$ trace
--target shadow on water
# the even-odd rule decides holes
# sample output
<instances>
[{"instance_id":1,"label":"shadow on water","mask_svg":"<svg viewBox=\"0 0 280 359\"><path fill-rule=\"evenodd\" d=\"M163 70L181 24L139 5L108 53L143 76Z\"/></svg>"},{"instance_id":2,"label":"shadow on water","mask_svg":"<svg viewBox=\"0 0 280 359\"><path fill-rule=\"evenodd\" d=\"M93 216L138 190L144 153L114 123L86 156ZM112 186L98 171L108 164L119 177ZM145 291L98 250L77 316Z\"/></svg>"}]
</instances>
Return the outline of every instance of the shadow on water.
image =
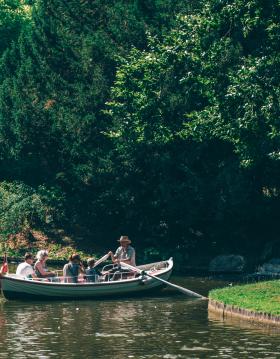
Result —
<instances>
[{"instance_id":1,"label":"shadow on water","mask_svg":"<svg viewBox=\"0 0 280 359\"><path fill-rule=\"evenodd\" d=\"M13 301L0 304L0 358L76 358L115 359L134 358L138 359L155 358L167 359L186 358L280 358L279 332L240 323L231 323L218 320L208 315L207 308L207 301L188 298L184 295L166 287L161 293L139 298L110 299L105 301L99 300L40 302L36 301L28 302ZM210 288L227 285L225 281L210 281L206 278L183 277L173 277L172 282L206 295Z\"/></svg>"}]
</instances>

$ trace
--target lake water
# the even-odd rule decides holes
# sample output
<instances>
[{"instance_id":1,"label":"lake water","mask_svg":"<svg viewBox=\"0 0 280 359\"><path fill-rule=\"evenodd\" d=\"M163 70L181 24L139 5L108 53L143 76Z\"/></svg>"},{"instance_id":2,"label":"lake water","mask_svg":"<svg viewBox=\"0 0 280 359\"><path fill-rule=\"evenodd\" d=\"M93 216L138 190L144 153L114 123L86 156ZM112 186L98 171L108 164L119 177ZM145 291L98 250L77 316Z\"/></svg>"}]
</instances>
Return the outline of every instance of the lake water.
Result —
<instances>
[{"instance_id":1,"label":"lake water","mask_svg":"<svg viewBox=\"0 0 280 359\"><path fill-rule=\"evenodd\" d=\"M280 358L280 330L267 327L262 328L242 322L224 322L214 317L208 316L206 301L191 299L172 290L165 289L158 294L148 297L100 301L76 301L32 302L11 301L0 304L0 358L38 358L42 359L57 358L92 358L96 359L157 358L175 359L180 358L247 358ZM206 295L209 289L227 284L204 278L180 278L172 277L173 282Z\"/></svg>"}]
</instances>

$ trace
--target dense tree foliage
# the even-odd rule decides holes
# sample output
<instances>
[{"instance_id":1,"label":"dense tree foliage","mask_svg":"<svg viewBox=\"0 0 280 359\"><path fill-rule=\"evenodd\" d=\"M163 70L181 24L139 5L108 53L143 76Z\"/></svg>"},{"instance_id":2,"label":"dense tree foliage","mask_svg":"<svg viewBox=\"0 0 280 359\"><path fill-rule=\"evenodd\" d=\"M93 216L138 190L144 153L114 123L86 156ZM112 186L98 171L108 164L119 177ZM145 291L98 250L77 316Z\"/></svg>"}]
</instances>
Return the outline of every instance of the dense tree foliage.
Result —
<instances>
[{"instance_id":1,"label":"dense tree foliage","mask_svg":"<svg viewBox=\"0 0 280 359\"><path fill-rule=\"evenodd\" d=\"M279 5L277 1L250 1L245 4L241 1L209 1L199 15L180 16L171 34L159 42L151 38L149 50L143 53L135 49L119 68L108 113L114 120L115 126L110 135L115 139L121 168L125 168L129 180L120 178L120 188L126 187L126 208L130 198L134 199L130 205L134 210L133 226L139 221L139 209L148 234L152 228L152 238L162 237L172 245L190 243L191 234L197 235L195 241L219 242L225 247L237 250L240 244L251 246L252 240L256 243L277 237L277 226L274 211L279 209L278 193L279 165L278 161L279 141L279 42Z\"/></svg>"},{"instance_id":2,"label":"dense tree foliage","mask_svg":"<svg viewBox=\"0 0 280 359\"><path fill-rule=\"evenodd\" d=\"M25 26L27 26L31 19L31 7L30 9L31 2L23 0L0 0L0 37L1 41L0 46L0 56L10 46L12 42L17 40L20 33Z\"/></svg>"},{"instance_id":3,"label":"dense tree foliage","mask_svg":"<svg viewBox=\"0 0 280 359\"><path fill-rule=\"evenodd\" d=\"M62 221L64 216L63 203L63 199L60 194L54 189L41 186L36 190L20 182L10 183L6 182L2 182L0 188L0 213L1 239L6 239L7 235L16 234L23 231L27 232L36 227L47 229L51 229L53 224L58 221Z\"/></svg>"},{"instance_id":4,"label":"dense tree foliage","mask_svg":"<svg viewBox=\"0 0 280 359\"><path fill-rule=\"evenodd\" d=\"M279 82L279 66L280 6L278 0L210 0L199 2L149 0L83 1L38 0L33 5L32 20L17 29L21 33L10 40L10 46L4 53L0 66L0 159L1 181L20 181L33 188L36 194L40 187L55 189L65 201L61 209L68 220L66 227L70 233L81 236L85 245L93 245L97 238L105 245L121 233L127 233L133 237L139 246L160 247L162 252L185 249L216 248L223 251L239 251L241 242L244 252L254 244L257 249L265 242L277 238L277 221L279 210Z\"/></svg>"}]
</instances>

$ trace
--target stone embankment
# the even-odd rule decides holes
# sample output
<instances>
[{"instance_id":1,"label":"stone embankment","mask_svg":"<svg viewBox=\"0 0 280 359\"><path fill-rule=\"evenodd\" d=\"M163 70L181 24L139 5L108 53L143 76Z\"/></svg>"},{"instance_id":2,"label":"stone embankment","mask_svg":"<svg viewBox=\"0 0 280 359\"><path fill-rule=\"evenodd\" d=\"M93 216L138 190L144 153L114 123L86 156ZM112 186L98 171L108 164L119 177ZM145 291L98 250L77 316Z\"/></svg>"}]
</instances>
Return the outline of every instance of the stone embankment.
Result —
<instances>
[{"instance_id":1,"label":"stone embankment","mask_svg":"<svg viewBox=\"0 0 280 359\"><path fill-rule=\"evenodd\" d=\"M267 324L280 326L280 316L274 315L268 313L262 312L256 312L251 310L240 308L236 306L227 304L211 299L209 299L208 306L208 310L218 315L223 319L230 318L237 318L252 322L256 322L262 324Z\"/></svg>"}]
</instances>

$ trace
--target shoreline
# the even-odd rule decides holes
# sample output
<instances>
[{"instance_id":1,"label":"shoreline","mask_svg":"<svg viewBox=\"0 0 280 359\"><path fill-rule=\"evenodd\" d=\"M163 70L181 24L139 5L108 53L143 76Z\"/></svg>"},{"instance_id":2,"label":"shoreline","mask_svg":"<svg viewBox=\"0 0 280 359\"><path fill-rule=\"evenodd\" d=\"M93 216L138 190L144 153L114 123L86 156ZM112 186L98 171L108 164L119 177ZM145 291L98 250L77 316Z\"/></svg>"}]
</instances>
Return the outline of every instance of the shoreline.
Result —
<instances>
[{"instance_id":1,"label":"shoreline","mask_svg":"<svg viewBox=\"0 0 280 359\"><path fill-rule=\"evenodd\" d=\"M216 314L223 319L232 318L238 318L247 321L262 324L266 324L280 326L280 316L279 316L264 312L257 312L252 310L241 308L237 306L226 304L222 302L217 301L213 299L209 299L208 304L208 311Z\"/></svg>"}]
</instances>

